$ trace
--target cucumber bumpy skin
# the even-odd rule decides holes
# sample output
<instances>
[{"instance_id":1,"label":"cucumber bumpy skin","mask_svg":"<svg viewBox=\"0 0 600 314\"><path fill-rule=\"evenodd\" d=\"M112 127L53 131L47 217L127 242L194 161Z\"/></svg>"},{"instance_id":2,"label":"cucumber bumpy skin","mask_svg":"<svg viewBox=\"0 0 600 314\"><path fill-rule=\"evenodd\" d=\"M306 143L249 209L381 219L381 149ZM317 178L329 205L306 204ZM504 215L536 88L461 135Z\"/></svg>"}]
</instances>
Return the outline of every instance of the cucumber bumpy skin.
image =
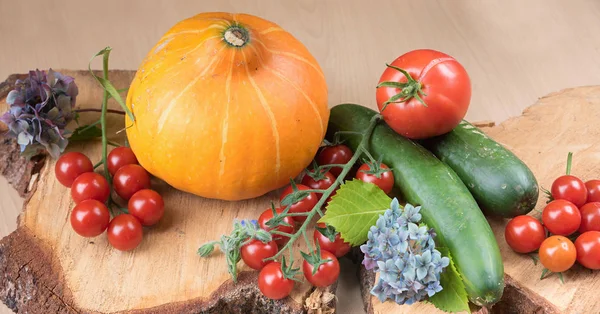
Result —
<instances>
[{"instance_id":1,"label":"cucumber bumpy skin","mask_svg":"<svg viewBox=\"0 0 600 314\"><path fill-rule=\"evenodd\" d=\"M530 169L517 157L510 151L486 135L480 130L468 122L463 120L453 131L437 137L422 141L421 144L431 151L443 162L452 168L466 185L486 215L497 216L511 218L529 213L535 206L538 199L539 189L537 181Z\"/></svg>"},{"instance_id":2,"label":"cucumber bumpy skin","mask_svg":"<svg viewBox=\"0 0 600 314\"><path fill-rule=\"evenodd\" d=\"M488 223L468 189L452 169L440 161L430 152L420 145L397 134L381 121L374 130L368 148L375 159L379 158L392 169L395 179L395 185L408 203L422 206L421 211L423 221L437 233L436 242L440 245L448 248L465 285L470 301L479 306L490 306L500 300L504 289L504 270L501 255L493 233ZM342 104L331 109L327 138L332 141L337 131L361 132L368 126L371 119L377 112L355 104ZM338 135L350 149L356 150L361 139L359 135L348 133L342 133Z\"/></svg>"}]
</instances>

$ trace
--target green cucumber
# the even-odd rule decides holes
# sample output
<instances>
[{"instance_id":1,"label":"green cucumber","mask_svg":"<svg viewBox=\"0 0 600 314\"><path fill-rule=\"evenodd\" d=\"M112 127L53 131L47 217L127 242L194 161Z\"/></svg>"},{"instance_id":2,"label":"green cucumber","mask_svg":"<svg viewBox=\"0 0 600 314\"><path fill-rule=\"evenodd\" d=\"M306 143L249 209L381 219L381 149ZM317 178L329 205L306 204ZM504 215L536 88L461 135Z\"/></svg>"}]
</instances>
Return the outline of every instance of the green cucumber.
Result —
<instances>
[{"instance_id":1,"label":"green cucumber","mask_svg":"<svg viewBox=\"0 0 600 314\"><path fill-rule=\"evenodd\" d=\"M510 151L486 135L480 130L466 121L462 121L454 130L446 134L420 142L443 162L452 168L466 185L486 215L506 217L510 218L530 212L535 206L538 199L539 189L536 179L530 169L517 157Z\"/></svg>"},{"instance_id":2,"label":"green cucumber","mask_svg":"<svg viewBox=\"0 0 600 314\"><path fill-rule=\"evenodd\" d=\"M499 249L493 233L486 219L469 191L453 170L420 145L397 134L382 121L375 128L369 143L368 149L375 159L381 158L384 163L393 169L395 184L406 201L415 205L421 205L422 220L437 233L436 241L438 245L448 248L464 282L470 301L477 305L488 306L500 300L504 287L504 269ZM327 138L332 141L337 131L362 132L367 128L372 117L377 113L370 109L355 104L342 104L331 109ZM340 138L352 149L356 150L361 140L360 136L350 133L339 133Z\"/></svg>"}]
</instances>

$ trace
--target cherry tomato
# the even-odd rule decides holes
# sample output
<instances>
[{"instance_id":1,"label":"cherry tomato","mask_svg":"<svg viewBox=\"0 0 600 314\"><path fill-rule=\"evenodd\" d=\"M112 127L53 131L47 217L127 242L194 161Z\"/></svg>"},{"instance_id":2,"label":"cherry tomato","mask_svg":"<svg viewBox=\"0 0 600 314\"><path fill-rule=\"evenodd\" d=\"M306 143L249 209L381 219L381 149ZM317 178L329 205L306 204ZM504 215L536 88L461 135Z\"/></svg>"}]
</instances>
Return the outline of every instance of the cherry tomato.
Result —
<instances>
[{"instance_id":1,"label":"cherry tomato","mask_svg":"<svg viewBox=\"0 0 600 314\"><path fill-rule=\"evenodd\" d=\"M529 253L538 249L547 236L544 228L538 220L528 215L522 215L516 217L509 221L505 228L505 238L507 243L515 252L522 253Z\"/></svg>"},{"instance_id":2,"label":"cherry tomato","mask_svg":"<svg viewBox=\"0 0 600 314\"><path fill-rule=\"evenodd\" d=\"M310 212L318 202L318 199L315 193L310 192L308 196L301 200L293 204L290 208L289 213L295 213ZM280 197L280 202L288 195L294 191L290 185L283 191ZM302 222L306 221L306 216L295 216L292 217L295 221ZM309 190L309 187L301 184L297 185L298 190Z\"/></svg>"},{"instance_id":3,"label":"cherry tomato","mask_svg":"<svg viewBox=\"0 0 600 314\"><path fill-rule=\"evenodd\" d=\"M108 242L115 248L122 251L127 251L135 249L141 242L143 237L143 233L142 226L138 219L129 214L122 214L113 218L110 222L108 229Z\"/></svg>"},{"instance_id":4,"label":"cherry tomato","mask_svg":"<svg viewBox=\"0 0 600 314\"><path fill-rule=\"evenodd\" d=\"M576 239L574 244L576 248L577 254L577 260L580 264L589 269L596 270L600 269L600 231L589 231L584 233L583 233Z\"/></svg>"},{"instance_id":5,"label":"cherry tomato","mask_svg":"<svg viewBox=\"0 0 600 314\"><path fill-rule=\"evenodd\" d=\"M542 214L542 221L546 228L553 234L567 236L573 233L579 229L581 222L581 215L577 207L571 202L564 200L554 200L546 205Z\"/></svg>"},{"instance_id":6,"label":"cherry tomato","mask_svg":"<svg viewBox=\"0 0 600 314\"><path fill-rule=\"evenodd\" d=\"M273 218L273 214L272 209L269 208L262 213L259 217L258 221L260 228L269 231L273 229L267 226L267 222L272 218ZM289 216L285 217L282 221L290 225L289 226L281 225L278 226L274 229L280 232L283 232L292 234L295 230L294 224L294 220ZM279 235L273 235L275 242L279 245L284 245L289 239L288 237ZM276 213L280 213L284 210L281 208L276 208Z\"/></svg>"},{"instance_id":7,"label":"cherry tomato","mask_svg":"<svg viewBox=\"0 0 600 314\"><path fill-rule=\"evenodd\" d=\"M337 257L341 257L345 255L349 252L351 248L350 244L342 240L339 233L335 233L335 241L332 242L328 237L319 231L320 230L315 229L313 235L314 241L319 244L321 250L327 251L333 253ZM320 222L317 226L321 228L326 228L326 225Z\"/></svg>"},{"instance_id":8,"label":"cherry tomato","mask_svg":"<svg viewBox=\"0 0 600 314\"><path fill-rule=\"evenodd\" d=\"M77 177L82 174L88 172L93 172L93 167L92 163L88 157L83 154L79 152L70 152L61 156L57 161L55 165L55 174L58 181L63 185L70 188L72 184Z\"/></svg>"},{"instance_id":9,"label":"cherry tomato","mask_svg":"<svg viewBox=\"0 0 600 314\"><path fill-rule=\"evenodd\" d=\"M143 226L150 226L156 224L162 217L164 213L164 202L162 197L156 191L148 189L144 189L135 193L128 201L128 207L129 213L137 218Z\"/></svg>"},{"instance_id":10,"label":"cherry tomato","mask_svg":"<svg viewBox=\"0 0 600 314\"><path fill-rule=\"evenodd\" d=\"M315 176L319 179L317 180L311 176L312 174L313 176L315 171L310 171L310 175L306 174L302 180L302 184L311 188L312 189L318 189L323 190L327 189L335 183L336 177L330 172L325 172ZM322 198L322 193L315 193L320 201L321 196ZM335 194L335 190L330 196L327 201L328 202Z\"/></svg>"},{"instance_id":11,"label":"cherry tomato","mask_svg":"<svg viewBox=\"0 0 600 314\"><path fill-rule=\"evenodd\" d=\"M121 167L115 174L113 180L113 187L116 193L125 200L129 200L135 193L143 189L149 189L151 185L150 177L144 168L135 164L130 164Z\"/></svg>"},{"instance_id":12,"label":"cherry tomato","mask_svg":"<svg viewBox=\"0 0 600 314\"><path fill-rule=\"evenodd\" d=\"M73 208L70 217L70 222L74 231L81 236L86 237L94 237L100 235L107 229L110 219L110 214L108 208L102 203L93 199L83 200Z\"/></svg>"},{"instance_id":13,"label":"cherry tomato","mask_svg":"<svg viewBox=\"0 0 600 314\"><path fill-rule=\"evenodd\" d=\"M377 105L386 123L399 134L412 139L423 139L447 133L456 127L464 117L470 104L471 94L471 84L469 76L463 66L451 56L434 50L423 49L411 51L400 56L390 64L406 71L411 77L410 81L401 71L388 66L382 74L379 83L388 82L392 84L379 85L376 92ZM400 99L391 99L402 92L408 96ZM395 83L402 83L406 84L401 88L391 85ZM419 96L423 100L424 104L415 96ZM394 101L386 104L390 100Z\"/></svg>"},{"instance_id":14,"label":"cherry tomato","mask_svg":"<svg viewBox=\"0 0 600 314\"><path fill-rule=\"evenodd\" d=\"M581 214L581 223L579 228L579 232L583 233L587 231L600 231L600 202L592 202L586 204L582 207L579 210Z\"/></svg>"},{"instance_id":15,"label":"cherry tomato","mask_svg":"<svg viewBox=\"0 0 600 314\"><path fill-rule=\"evenodd\" d=\"M272 261L264 261L264 259L269 258L277 254L278 250L277 244L273 241L265 243L259 240L254 239L249 243L242 246L240 251L241 253L241 257L246 265L253 269L258 270L262 269L266 265Z\"/></svg>"},{"instance_id":16,"label":"cherry tomato","mask_svg":"<svg viewBox=\"0 0 600 314\"><path fill-rule=\"evenodd\" d=\"M127 147L118 147L109 152L107 159L107 164L109 173L114 176L118 169L125 165L132 164L138 164L137 159L131 148Z\"/></svg>"},{"instance_id":17,"label":"cherry tomato","mask_svg":"<svg viewBox=\"0 0 600 314\"><path fill-rule=\"evenodd\" d=\"M330 261L320 265L315 274L312 273L314 268L310 263L305 260L303 262L303 271L304 275L309 282L313 285L317 287L324 287L332 285L337 279L339 275L340 271L340 266L338 261L335 255L330 252L326 251L321 251L321 259Z\"/></svg>"},{"instance_id":18,"label":"cherry tomato","mask_svg":"<svg viewBox=\"0 0 600 314\"><path fill-rule=\"evenodd\" d=\"M104 203L108 200L110 193L109 185L105 178L101 175L93 172L86 172L76 178L71 186L71 194L74 201L77 204L84 200L90 199L94 199Z\"/></svg>"},{"instance_id":19,"label":"cherry tomato","mask_svg":"<svg viewBox=\"0 0 600 314\"><path fill-rule=\"evenodd\" d=\"M258 282L259 290L268 298L275 300L283 299L290 294L294 286L294 281L291 279L285 278L279 262L272 262L263 267L258 276Z\"/></svg>"},{"instance_id":20,"label":"cherry tomato","mask_svg":"<svg viewBox=\"0 0 600 314\"><path fill-rule=\"evenodd\" d=\"M394 183L394 176L392 171L386 171L380 174L379 173L379 178L377 175L368 173L371 169L370 165L365 163L360 166L356 175L356 178L362 181L375 184L387 194L391 193ZM389 169L389 167L383 163L379 165L381 169Z\"/></svg>"},{"instance_id":21,"label":"cherry tomato","mask_svg":"<svg viewBox=\"0 0 600 314\"><path fill-rule=\"evenodd\" d=\"M570 175L565 175L557 178L553 183L551 189L551 193L554 200L565 200L570 202L579 207L583 206L586 202L588 192L586 187L582 180L574 176Z\"/></svg>"},{"instance_id":22,"label":"cherry tomato","mask_svg":"<svg viewBox=\"0 0 600 314\"><path fill-rule=\"evenodd\" d=\"M585 183L585 185L588 193L587 194L587 202L600 202L600 180L590 180Z\"/></svg>"},{"instance_id":23,"label":"cherry tomato","mask_svg":"<svg viewBox=\"0 0 600 314\"><path fill-rule=\"evenodd\" d=\"M540 245L539 254L540 261L544 267L553 272L562 272L568 270L575 262L577 254L575 246L568 238L561 236L550 236Z\"/></svg>"},{"instance_id":24,"label":"cherry tomato","mask_svg":"<svg viewBox=\"0 0 600 314\"><path fill-rule=\"evenodd\" d=\"M324 147L320 152L317 157L317 162L319 165L340 164L344 164L348 163L351 159L353 155L352 151L347 146L342 144L337 145ZM336 177L340 175L342 168L340 167L333 167L328 171Z\"/></svg>"}]
</instances>

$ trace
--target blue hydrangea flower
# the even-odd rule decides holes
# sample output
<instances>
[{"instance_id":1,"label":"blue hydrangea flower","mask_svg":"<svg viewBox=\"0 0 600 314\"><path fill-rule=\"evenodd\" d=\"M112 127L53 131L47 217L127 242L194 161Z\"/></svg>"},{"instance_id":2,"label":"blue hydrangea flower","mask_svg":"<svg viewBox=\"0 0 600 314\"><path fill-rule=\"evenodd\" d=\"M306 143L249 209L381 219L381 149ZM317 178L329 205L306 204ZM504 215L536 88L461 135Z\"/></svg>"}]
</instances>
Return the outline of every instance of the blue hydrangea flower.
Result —
<instances>
[{"instance_id":1,"label":"blue hydrangea flower","mask_svg":"<svg viewBox=\"0 0 600 314\"><path fill-rule=\"evenodd\" d=\"M365 255L363 263L366 269L381 273L379 279L370 292L382 302L390 299L399 304L411 304L432 296L443 289L440 283L440 274L449 264L449 258L441 256L440 252L435 249L435 232L419 221L423 218L420 212L420 206L416 207L408 204L402 209L397 199L394 199L384 214L379 217L375 225L369 229L367 243L359 247Z\"/></svg>"}]
</instances>

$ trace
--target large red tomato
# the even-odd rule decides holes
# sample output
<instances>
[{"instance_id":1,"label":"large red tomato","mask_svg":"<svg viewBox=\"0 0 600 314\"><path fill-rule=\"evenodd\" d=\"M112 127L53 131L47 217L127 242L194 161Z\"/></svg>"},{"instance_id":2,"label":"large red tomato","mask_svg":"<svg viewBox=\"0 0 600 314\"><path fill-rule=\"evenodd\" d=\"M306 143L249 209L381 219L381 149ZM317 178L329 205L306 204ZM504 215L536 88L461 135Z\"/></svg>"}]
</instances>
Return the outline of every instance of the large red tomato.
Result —
<instances>
[{"instance_id":1,"label":"large red tomato","mask_svg":"<svg viewBox=\"0 0 600 314\"><path fill-rule=\"evenodd\" d=\"M469 76L463 66L451 56L434 50L423 49L411 51L399 57L388 66L381 76L376 94L377 104L387 124L398 133L408 138L417 139L427 138L447 133L457 126L464 117L470 104L471 94L471 84Z\"/></svg>"}]
</instances>

